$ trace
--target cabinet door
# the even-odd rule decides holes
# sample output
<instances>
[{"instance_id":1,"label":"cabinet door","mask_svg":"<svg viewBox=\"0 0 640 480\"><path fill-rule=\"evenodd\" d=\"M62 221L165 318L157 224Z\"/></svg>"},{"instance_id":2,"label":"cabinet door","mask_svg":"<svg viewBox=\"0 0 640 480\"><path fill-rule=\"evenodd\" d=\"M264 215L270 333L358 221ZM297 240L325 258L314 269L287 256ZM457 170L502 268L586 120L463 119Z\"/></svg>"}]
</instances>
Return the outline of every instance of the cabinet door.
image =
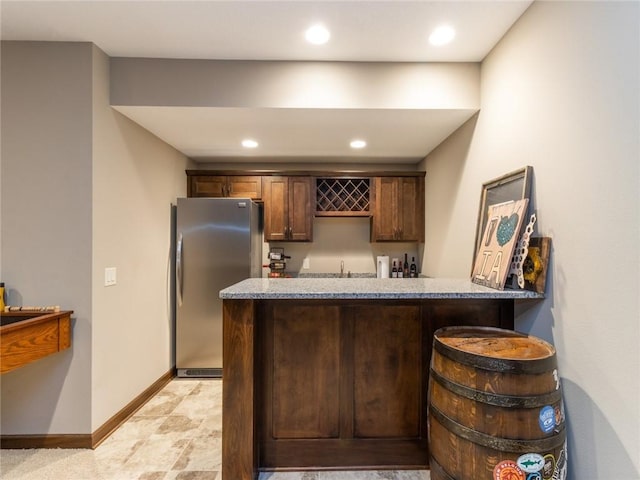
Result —
<instances>
[{"instance_id":1,"label":"cabinet door","mask_svg":"<svg viewBox=\"0 0 640 480\"><path fill-rule=\"evenodd\" d=\"M424 242L424 179L420 177L375 177L374 212L372 217L371 234L371 241L376 242L389 241Z\"/></svg>"},{"instance_id":2,"label":"cabinet door","mask_svg":"<svg viewBox=\"0 0 640 480\"><path fill-rule=\"evenodd\" d=\"M287 239L288 227L288 181L287 177L262 177L262 187L264 202L264 237L265 241L283 241Z\"/></svg>"},{"instance_id":3,"label":"cabinet door","mask_svg":"<svg viewBox=\"0 0 640 480\"><path fill-rule=\"evenodd\" d=\"M371 240L375 242L378 241L390 241L397 240L398 234L398 225L399 221L398 214L398 180L394 177L376 177L374 184L374 208L371 229Z\"/></svg>"},{"instance_id":4,"label":"cabinet door","mask_svg":"<svg viewBox=\"0 0 640 480\"><path fill-rule=\"evenodd\" d=\"M289 204L288 208L289 216L289 231L288 240L293 241L312 241L312 235L313 219L311 205L312 177L289 177Z\"/></svg>"},{"instance_id":5,"label":"cabinet door","mask_svg":"<svg viewBox=\"0 0 640 480\"><path fill-rule=\"evenodd\" d=\"M306 439L337 438L340 432L340 381L341 375L339 306L321 306L289 305L283 302L273 307L273 325L269 325L266 337L272 342L268 346L271 366L268 381L272 382L265 402L272 406L268 413L271 417L272 439Z\"/></svg>"},{"instance_id":6,"label":"cabinet door","mask_svg":"<svg viewBox=\"0 0 640 480\"><path fill-rule=\"evenodd\" d=\"M424 242L424 179L417 177L403 177L397 179L399 183L398 196L399 232L398 240L409 242Z\"/></svg>"},{"instance_id":7,"label":"cabinet door","mask_svg":"<svg viewBox=\"0 0 640 480\"><path fill-rule=\"evenodd\" d=\"M421 312L419 305L378 305L355 307L348 316L354 320L353 335L353 375L354 381L353 404L353 435L357 438L419 438L426 433L422 424L425 412L423 385L422 380L426 366L423 361L423 351L426 347L422 329Z\"/></svg>"},{"instance_id":8,"label":"cabinet door","mask_svg":"<svg viewBox=\"0 0 640 480\"><path fill-rule=\"evenodd\" d=\"M227 195L230 197L238 197L256 199L262 199L262 184L260 176L229 176L227 179Z\"/></svg>"},{"instance_id":9,"label":"cabinet door","mask_svg":"<svg viewBox=\"0 0 640 480\"><path fill-rule=\"evenodd\" d=\"M189 197L225 197L226 181L227 176L218 176L198 175L189 177L188 194Z\"/></svg>"}]
</instances>

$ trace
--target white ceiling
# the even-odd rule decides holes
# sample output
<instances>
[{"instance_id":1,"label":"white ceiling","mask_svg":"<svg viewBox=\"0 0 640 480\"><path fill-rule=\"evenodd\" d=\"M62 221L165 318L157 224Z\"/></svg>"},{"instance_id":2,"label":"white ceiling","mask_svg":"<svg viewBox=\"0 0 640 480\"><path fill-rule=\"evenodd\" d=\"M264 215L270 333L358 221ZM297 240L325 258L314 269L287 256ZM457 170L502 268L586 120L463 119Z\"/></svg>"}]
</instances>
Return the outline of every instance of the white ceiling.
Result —
<instances>
[{"instance_id":1,"label":"white ceiling","mask_svg":"<svg viewBox=\"0 0 640 480\"><path fill-rule=\"evenodd\" d=\"M6 40L91 41L111 57L137 57L215 59L418 62L481 62L533 0L452 1L370 1L362 0L340 1L210 1L116 1L20 1L1 0L1 39ZM406 110L353 111L320 109L262 110L164 107L129 107L118 109L187 155L203 161L234 157L252 161L279 158L321 159L335 163L367 161L413 163L421 159L468 118L458 111ZM318 22L325 24L331 31L331 41L325 46L311 46L304 41L303 32L309 25ZM427 38L432 29L444 23L454 26L457 32L454 42L444 47L430 47ZM249 152L230 140L244 134L249 117L261 146ZM345 131L369 140L367 148L356 153L344 144Z\"/></svg>"}]
</instances>

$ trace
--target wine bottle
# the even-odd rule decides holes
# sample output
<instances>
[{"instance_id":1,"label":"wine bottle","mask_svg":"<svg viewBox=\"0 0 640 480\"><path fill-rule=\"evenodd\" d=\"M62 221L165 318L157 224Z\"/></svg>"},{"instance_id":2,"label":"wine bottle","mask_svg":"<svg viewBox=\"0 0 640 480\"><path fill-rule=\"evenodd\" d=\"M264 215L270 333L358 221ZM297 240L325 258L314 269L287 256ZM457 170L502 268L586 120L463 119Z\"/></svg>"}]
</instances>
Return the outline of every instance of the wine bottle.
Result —
<instances>
[{"instance_id":1,"label":"wine bottle","mask_svg":"<svg viewBox=\"0 0 640 480\"><path fill-rule=\"evenodd\" d=\"M403 278L404 276L403 268L401 259L398 262L397 274L397 278Z\"/></svg>"},{"instance_id":2,"label":"wine bottle","mask_svg":"<svg viewBox=\"0 0 640 480\"><path fill-rule=\"evenodd\" d=\"M404 278L409 278L410 274L409 268L409 264L407 258L407 253L405 253L403 268L403 274Z\"/></svg>"},{"instance_id":3,"label":"wine bottle","mask_svg":"<svg viewBox=\"0 0 640 480\"><path fill-rule=\"evenodd\" d=\"M397 278L398 276L398 271L395 260L393 263L391 275L391 278Z\"/></svg>"},{"instance_id":4,"label":"wine bottle","mask_svg":"<svg viewBox=\"0 0 640 480\"><path fill-rule=\"evenodd\" d=\"M417 278L418 276L417 270L417 266L415 262L415 257L412 257L412 261L410 267L410 277L413 278Z\"/></svg>"}]
</instances>

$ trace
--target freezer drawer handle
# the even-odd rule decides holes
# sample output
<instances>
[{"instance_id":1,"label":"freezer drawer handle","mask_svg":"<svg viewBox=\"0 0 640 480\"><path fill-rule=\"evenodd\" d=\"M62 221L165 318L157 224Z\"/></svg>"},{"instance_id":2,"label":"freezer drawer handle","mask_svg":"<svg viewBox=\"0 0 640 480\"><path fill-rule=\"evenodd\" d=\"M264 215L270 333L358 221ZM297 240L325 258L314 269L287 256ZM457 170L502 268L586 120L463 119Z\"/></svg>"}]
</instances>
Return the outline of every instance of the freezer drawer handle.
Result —
<instances>
[{"instance_id":1,"label":"freezer drawer handle","mask_svg":"<svg viewBox=\"0 0 640 480\"><path fill-rule=\"evenodd\" d=\"M177 244L176 267L176 277L178 304L182 307L183 299L183 281L182 258L183 236L181 232Z\"/></svg>"}]
</instances>

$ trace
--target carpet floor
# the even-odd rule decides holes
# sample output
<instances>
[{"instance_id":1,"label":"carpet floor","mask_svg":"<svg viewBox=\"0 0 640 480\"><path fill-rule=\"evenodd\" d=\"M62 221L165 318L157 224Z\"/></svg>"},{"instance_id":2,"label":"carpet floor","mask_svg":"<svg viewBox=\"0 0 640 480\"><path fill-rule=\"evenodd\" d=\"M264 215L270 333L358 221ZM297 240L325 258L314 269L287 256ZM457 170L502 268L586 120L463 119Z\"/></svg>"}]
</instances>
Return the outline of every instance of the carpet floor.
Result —
<instances>
[{"instance_id":1,"label":"carpet floor","mask_svg":"<svg viewBox=\"0 0 640 480\"><path fill-rule=\"evenodd\" d=\"M86 449L48 449L0 450L0 479L9 480L221 480L222 381L215 379L175 379L168 384L94 450ZM429 480L429 471L368 471L346 472L261 472L258 480Z\"/></svg>"}]
</instances>

